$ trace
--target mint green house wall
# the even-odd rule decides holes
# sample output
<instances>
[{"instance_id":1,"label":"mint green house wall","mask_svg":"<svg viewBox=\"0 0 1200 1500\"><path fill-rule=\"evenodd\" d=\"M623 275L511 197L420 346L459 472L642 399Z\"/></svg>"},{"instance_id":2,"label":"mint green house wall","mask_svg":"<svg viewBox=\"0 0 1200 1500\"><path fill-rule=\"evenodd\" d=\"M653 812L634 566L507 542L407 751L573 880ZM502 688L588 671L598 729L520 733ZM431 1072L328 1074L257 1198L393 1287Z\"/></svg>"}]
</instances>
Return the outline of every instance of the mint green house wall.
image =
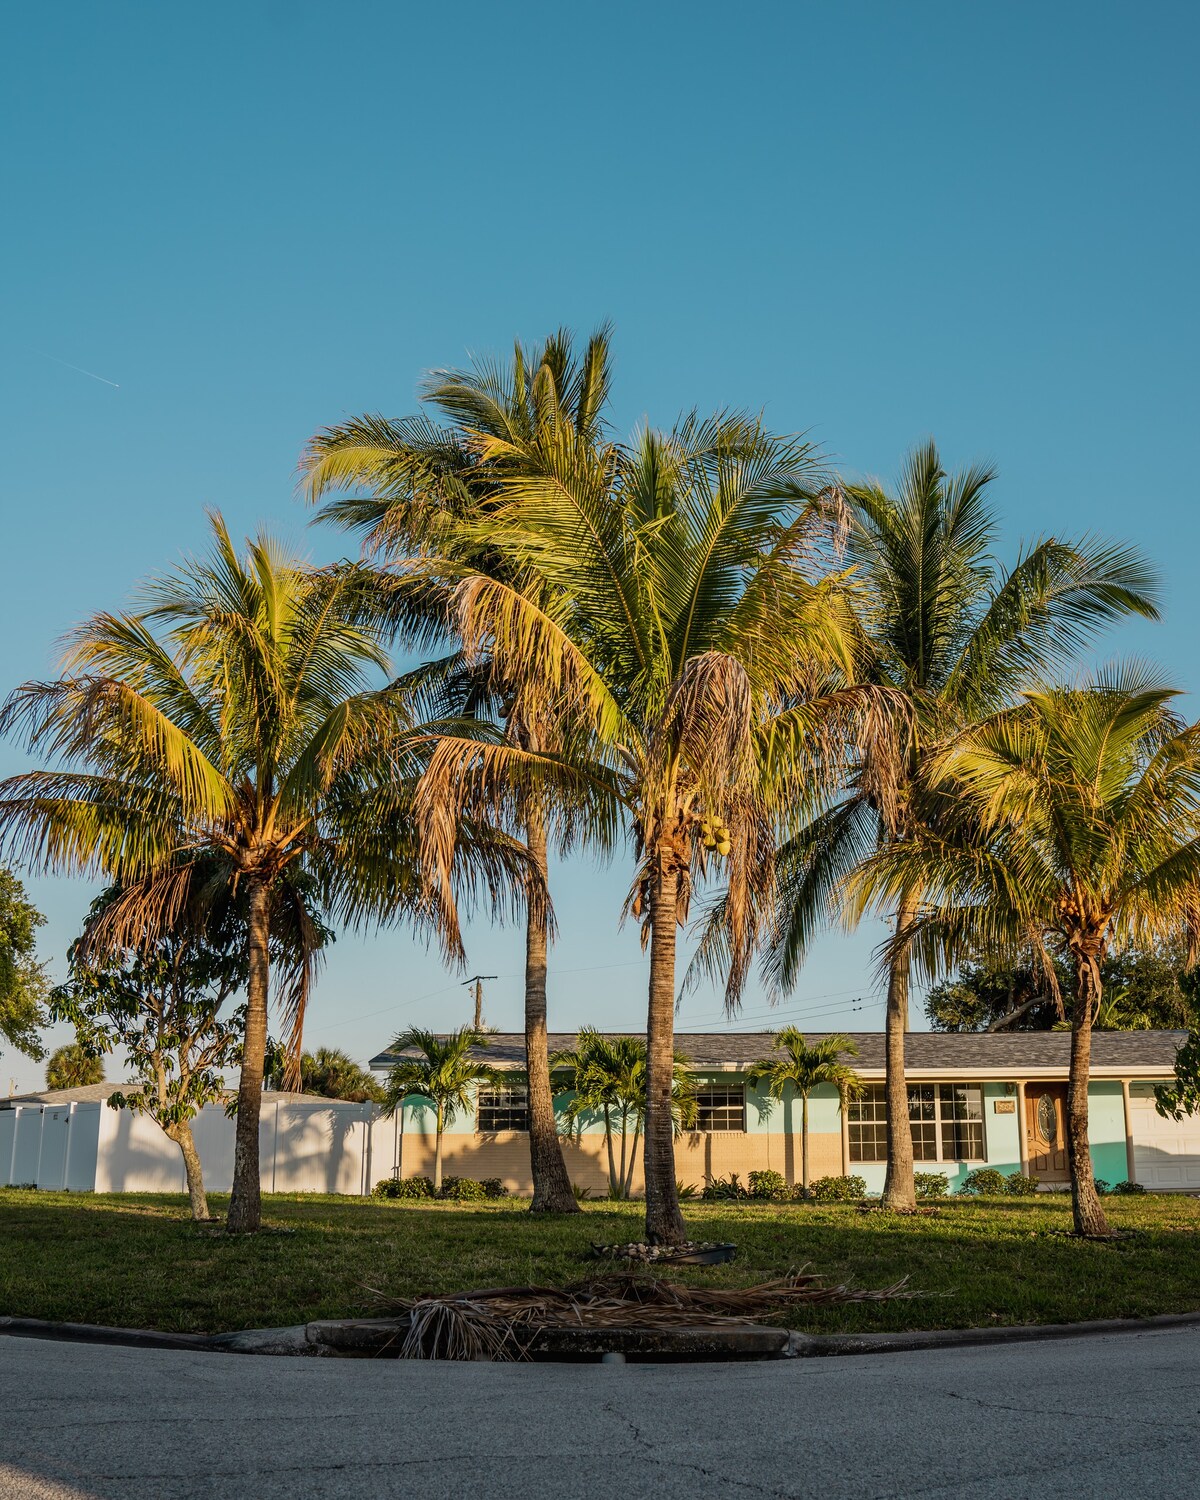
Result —
<instances>
[{"instance_id":1,"label":"mint green house wall","mask_svg":"<svg viewBox=\"0 0 1200 1500\"><path fill-rule=\"evenodd\" d=\"M1112 1186L1128 1177L1123 1097L1120 1081L1092 1082L1089 1087L1089 1136L1094 1174Z\"/></svg>"}]
</instances>

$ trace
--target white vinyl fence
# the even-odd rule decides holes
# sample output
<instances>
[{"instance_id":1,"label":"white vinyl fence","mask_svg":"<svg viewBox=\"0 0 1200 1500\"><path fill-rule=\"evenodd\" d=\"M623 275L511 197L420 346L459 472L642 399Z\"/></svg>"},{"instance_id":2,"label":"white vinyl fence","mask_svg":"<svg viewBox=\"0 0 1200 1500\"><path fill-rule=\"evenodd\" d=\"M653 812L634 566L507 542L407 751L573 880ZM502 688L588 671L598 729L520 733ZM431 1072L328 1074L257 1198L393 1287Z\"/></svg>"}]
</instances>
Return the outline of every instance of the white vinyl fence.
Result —
<instances>
[{"instance_id":1,"label":"white vinyl fence","mask_svg":"<svg viewBox=\"0 0 1200 1500\"><path fill-rule=\"evenodd\" d=\"M187 1189L180 1150L149 1117L95 1101L55 1105L31 1103L0 1110L0 1186L34 1185L43 1190L115 1192L182 1192ZM375 1179L391 1173L393 1124L391 1120L372 1121L373 1105L267 1093L263 1100L260 1134L261 1183L265 1192L304 1192L360 1195L369 1193ZM192 1122L207 1190L226 1193L232 1185L234 1124L219 1105L209 1105ZM377 1134L382 1157L375 1171L372 1160L372 1134Z\"/></svg>"}]
</instances>

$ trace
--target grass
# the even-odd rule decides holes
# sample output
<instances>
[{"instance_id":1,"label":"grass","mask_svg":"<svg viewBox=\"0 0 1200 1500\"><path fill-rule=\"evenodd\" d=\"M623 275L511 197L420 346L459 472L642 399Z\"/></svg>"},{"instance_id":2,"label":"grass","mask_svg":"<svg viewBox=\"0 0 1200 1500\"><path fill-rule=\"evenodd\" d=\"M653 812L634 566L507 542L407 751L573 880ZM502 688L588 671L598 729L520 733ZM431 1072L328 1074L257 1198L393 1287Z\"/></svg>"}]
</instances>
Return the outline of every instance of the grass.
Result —
<instances>
[{"instance_id":1,"label":"grass","mask_svg":"<svg viewBox=\"0 0 1200 1500\"><path fill-rule=\"evenodd\" d=\"M587 1256L590 1243L640 1238L640 1208L602 1203L565 1219L534 1219L519 1202L495 1205L401 1204L307 1195L264 1199L265 1235L235 1239L195 1231L181 1196L69 1195L0 1188L0 1314L179 1331L216 1331L372 1313L368 1286L396 1296L513 1284L565 1284L598 1269ZM793 1319L794 1326L816 1331L924 1329L1146 1315L1200 1309L1200 1201L1182 1195L1108 1199L1105 1206L1114 1227L1130 1233L1108 1244L1081 1242L1069 1237L1069 1199L1046 1194L1029 1200L951 1200L929 1216L901 1217L844 1206L685 1205L695 1238L736 1241L739 1256L731 1266L669 1273L705 1284L747 1285L806 1263L830 1280L877 1288L906 1276L921 1298L886 1304L821 1308Z\"/></svg>"}]
</instances>

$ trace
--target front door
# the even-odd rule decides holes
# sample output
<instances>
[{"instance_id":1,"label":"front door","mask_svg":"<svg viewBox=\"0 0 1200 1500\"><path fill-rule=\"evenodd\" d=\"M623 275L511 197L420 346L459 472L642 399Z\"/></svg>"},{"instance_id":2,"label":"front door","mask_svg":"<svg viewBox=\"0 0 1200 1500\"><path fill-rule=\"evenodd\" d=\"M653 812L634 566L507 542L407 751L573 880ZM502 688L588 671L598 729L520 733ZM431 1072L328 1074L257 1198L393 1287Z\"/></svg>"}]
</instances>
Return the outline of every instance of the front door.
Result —
<instances>
[{"instance_id":1,"label":"front door","mask_svg":"<svg viewBox=\"0 0 1200 1500\"><path fill-rule=\"evenodd\" d=\"M1066 1146L1066 1084L1048 1084L1026 1084L1026 1117L1027 1151L1030 1173L1047 1183L1069 1182L1069 1167Z\"/></svg>"}]
</instances>

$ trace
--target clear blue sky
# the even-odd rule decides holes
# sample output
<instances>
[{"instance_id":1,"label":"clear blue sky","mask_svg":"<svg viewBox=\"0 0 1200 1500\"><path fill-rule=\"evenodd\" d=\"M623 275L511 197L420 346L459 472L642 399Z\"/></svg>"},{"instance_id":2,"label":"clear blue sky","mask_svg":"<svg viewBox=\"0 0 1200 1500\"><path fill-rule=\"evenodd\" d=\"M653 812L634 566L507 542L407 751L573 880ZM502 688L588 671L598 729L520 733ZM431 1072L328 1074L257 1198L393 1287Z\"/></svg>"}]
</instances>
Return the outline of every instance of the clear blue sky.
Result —
<instances>
[{"instance_id":1,"label":"clear blue sky","mask_svg":"<svg viewBox=\"0 0 1200 1500\"><path fill-rule=\"evenodd\" d=\"M616 421L667 421L689 405L760 407L778 428L809 430L847 469L890 475L911 443L933 433L951 464L985 456L999 463L1007 545L1049 529L1137 538L1166 576L1166 623L1125 632L1113 647L1155 655L1190 690L1200 609L1197 586L1197 9L1185 4L606 4L211 3L198 7L52 2L6 8L0 335L3 689L52 669L59 635L92 609L119 606L133 583L204 540L203 507L216 504L242 532L264 521L326 559L345 550L341 539L312 530L293 493L295 459L313 429L364 409L408 413L422 372L569 324L584 332L606 317L616 323ZM338 943L311 1013L309 1039L368 1055L409 1021L457 1022L467 1006L436 958L402 933ZM628 865L603 873L573 867L557 880L561 929L551 1003L556 1024L639 1025L644 993L635 934L615 927ZM849 999L874 994L869 937L823 944L788 1011L816 1028L878 1025L879 1008L851 1012ZM505 976L490 988L488 1020L519 1024L521 942L516 932L477 932L471 968ZM57 971L91 893L78 883L32 882L49 920L42 947ZM709 991L684 1004L682 1027L717 1021L720 997ZM41 1069L5 1054L0 1081L36 1082ZM760 1020L765 1003L752 992L741 1025ZM0 769L22 763L0 747Z\"/></svg>"}]
</instances>

